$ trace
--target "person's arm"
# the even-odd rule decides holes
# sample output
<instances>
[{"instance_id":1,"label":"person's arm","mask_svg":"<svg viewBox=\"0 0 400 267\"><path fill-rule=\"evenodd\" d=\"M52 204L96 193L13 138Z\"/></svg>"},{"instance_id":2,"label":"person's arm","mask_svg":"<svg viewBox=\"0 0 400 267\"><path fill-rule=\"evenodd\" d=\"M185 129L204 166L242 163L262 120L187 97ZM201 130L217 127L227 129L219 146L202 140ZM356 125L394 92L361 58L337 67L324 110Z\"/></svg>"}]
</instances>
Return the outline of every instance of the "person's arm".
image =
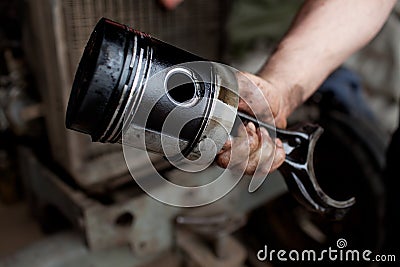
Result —
<instances>
[{"instance_id":1,"label":"person's arm","mask_svg":"<svg viewBox=\"0 0 400 267\"><path fill-rule=\"evenodd\" d=\"M251 91L255 85L262 91L269 104L277 127L286 128L286 119L295 108L302 103L313 93L332 71L340 65L353 53L368 43L380 30L390 13L396 1L392 0L306 0L289 30L277 47L275 51L257 75L245 74L254 85L249 87L243 82L239 89L240 96L249 103L253 103L251 109L242 101L239 106L240 110L250 113L255 113L260 117L268 118L269 110L263 101L259 102ZM245 155L238 150L234 153L242 156L243 162L234 164L248 174L252 174L260 167L264 173L269 172L262 168L273 160L270 172L279 167L284 161L284 152L280 141L275 139L275 150L273 142L266 133L262 134L250 124L239 138L227 142L223 150L217 157L217 163L223 167L228 167L233 155L231 147L239 147L244 141L250 148L250 155ZM247 132L247 138L243 137Z\"/></svg>"},{"instance_id":2,"label":"person's arm","mask_svg":"<svg viewBox=\"0 0 400 267\"><path fill-rule=\"evenodd\" d=\"M284 90L284 97L287 99L284 114L286 118L299 104L303 102L314 92L333 70L340 66L349 56L369 42L379 31L387 19L396 1L392 0L307 0L301 8L290 29L266 64L258 74L262 78L276 86L280 90Z\"/></svg>"}]
</instances>

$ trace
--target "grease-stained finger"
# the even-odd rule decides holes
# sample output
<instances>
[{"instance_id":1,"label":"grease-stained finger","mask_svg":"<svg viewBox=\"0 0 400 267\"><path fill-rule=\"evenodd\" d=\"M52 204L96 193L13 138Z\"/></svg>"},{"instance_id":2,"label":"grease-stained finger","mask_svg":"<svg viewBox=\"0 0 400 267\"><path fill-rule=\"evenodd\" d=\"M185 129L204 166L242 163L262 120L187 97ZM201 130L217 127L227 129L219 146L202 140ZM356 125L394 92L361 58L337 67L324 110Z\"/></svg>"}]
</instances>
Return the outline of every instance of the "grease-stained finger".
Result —
<instances>
[{"instance_id":1,"label":"grease-stained finger","mask_svg":"<svg viewBox=\"0 0 400 267\"><path fill-rule=\"evenodd\" d=\"M218 155L216 160L217 164L224 168L230 167L231 168L236 165L244 161L246 161L250 154L257 149L258 145L258 137L256 129L253 123L248 123L246 127L244 127L245 131L239 132L238 133L240 136L232 138L230 144L226 144L225 149L223 149L223 152Z\"/></svg>"}]
</instances>

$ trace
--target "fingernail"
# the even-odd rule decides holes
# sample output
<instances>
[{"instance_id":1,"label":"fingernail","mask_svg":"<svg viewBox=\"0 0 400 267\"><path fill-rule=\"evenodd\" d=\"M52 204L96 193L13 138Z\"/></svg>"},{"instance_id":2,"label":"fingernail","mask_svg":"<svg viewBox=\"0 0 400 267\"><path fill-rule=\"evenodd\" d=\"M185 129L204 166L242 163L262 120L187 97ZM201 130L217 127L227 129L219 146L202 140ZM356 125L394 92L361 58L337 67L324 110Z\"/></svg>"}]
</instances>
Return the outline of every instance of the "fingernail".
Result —
<instances>
[{"instance_id":1,"label":"fingernail","mask_svg":"<svg viewBox=\"0 0 400 267\"><path fill-rule=\"evenodd\" d=\"M248 128L253 131L256 131L256 128L253 122L249 122L247 125Z\"/></svg>"},{"instance_id":2,"label":"fingernail","mask_svg":"<svg viewBox=\"0 0 400 267\"><path fill-rule=\"evenodd\" d=\"M269 136L269 134L267 130L265 128L261 127L260 130L263 136L264 135Z\"/></svg>"},{"instance_id":3,"label":"fingernail","mask_svg":"<svg viewBox=\"0 0 400 267\"><path fill-rule=\"evenodd\" d=\"M276 147L279 148L283 148L283 144L281 140L277 138L275 141Z\"/></svg>"}]
</instances>

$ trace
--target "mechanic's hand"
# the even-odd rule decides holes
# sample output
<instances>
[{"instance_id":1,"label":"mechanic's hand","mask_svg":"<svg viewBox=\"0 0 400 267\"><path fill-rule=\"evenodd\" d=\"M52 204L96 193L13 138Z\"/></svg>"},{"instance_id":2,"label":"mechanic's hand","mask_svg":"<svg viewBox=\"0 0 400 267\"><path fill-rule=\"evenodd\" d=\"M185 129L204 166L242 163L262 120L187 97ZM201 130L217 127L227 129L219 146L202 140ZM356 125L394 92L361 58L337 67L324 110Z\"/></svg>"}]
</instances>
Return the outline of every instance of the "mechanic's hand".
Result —
<instances>
[{"instance_id":1,"label":"mechanic's hand","mask_svg":"<svg viewBox=\"0 0 400 267\"><path fill-rule=\"evenodd\" d=\"M239 127L238 132L238 136L228 140L217 156L216 161L218 165L224 168L228 167L252 176L257 171L258 175L265 175L275 170L284 162L285 154L282 143L279 139L272 140L269 135L266 129L261 127L257 129L253 123L249 122L246 126ZM282 128L286 128L286 118L287 114L285 111L284 97L281 90L267 81L257 76L247 73L238 76L240 101L238 109L251 115L256 115L258 119L271 124L275 123L276 127ZM256 85L261 91L260 93L255 90ZM232 151L232 146L234 149L234 154ZM268 101L269 105L265 103Z\"/></svg>"},{"instance_id":2,"label":"mechanic's hand","mask_svg":"<svg viewBox=\"0 0 400 267\"><path fill-rule=\"evenodd\" d=\"M171 10L175 9L182 1L183 3L183 0L159 0L160 2L166 9Z\"/></svg>"}]
</instances>

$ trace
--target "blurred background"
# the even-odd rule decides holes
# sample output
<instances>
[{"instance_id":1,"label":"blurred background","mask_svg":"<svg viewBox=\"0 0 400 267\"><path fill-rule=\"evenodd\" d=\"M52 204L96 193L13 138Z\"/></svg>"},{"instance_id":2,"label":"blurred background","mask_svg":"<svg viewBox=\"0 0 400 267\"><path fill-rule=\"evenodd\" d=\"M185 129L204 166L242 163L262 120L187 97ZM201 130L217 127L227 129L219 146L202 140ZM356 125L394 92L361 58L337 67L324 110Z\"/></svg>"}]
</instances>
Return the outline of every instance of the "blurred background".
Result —
<instances>
[{"instance_id":1,"label":"blurred background","mask_svg":"<svg viewBox=\"0 0 400 267\"><path fill-rule=\"evenodd\" d=\"M331 196L342 199L355 195L358 202L343 221L333 222L305 210L288 193L282 178L278 172L272 174L256 193L247 193L248 180L244 179L235 189L222 199L208 206L193 209L175 208L161 204L144 194L133 181L128 171L119 145L92 143L88 136L65 129L65 111L75 71L87 40L97 21L102 17L107 17L206 58L225 63L244 71L257 72L288 27L302 1L280 0L186 0L171 11L155 0L0 0L0 266L277 266L286 265L279 262L259 262L255 253L266 245L276 249L325 249L340 237L346 238L353 248L364 248L377 252L384 251L383 244L386 233L385 184L382 178L385 162L385 153L391 134L398 124L400 90L400 4L395 10L381 32L372 43L351 58L325 82L318 92L289 119L291 125L304 121L317 122L326 129L316 149L316 171L323 189ZM201 173L186 174L170 168L162 173L171 179L196 180L208 179L216 171L212 167ZM144 168L139 174L144 177L149 173Z\"/></svg>"}]
</instances>

